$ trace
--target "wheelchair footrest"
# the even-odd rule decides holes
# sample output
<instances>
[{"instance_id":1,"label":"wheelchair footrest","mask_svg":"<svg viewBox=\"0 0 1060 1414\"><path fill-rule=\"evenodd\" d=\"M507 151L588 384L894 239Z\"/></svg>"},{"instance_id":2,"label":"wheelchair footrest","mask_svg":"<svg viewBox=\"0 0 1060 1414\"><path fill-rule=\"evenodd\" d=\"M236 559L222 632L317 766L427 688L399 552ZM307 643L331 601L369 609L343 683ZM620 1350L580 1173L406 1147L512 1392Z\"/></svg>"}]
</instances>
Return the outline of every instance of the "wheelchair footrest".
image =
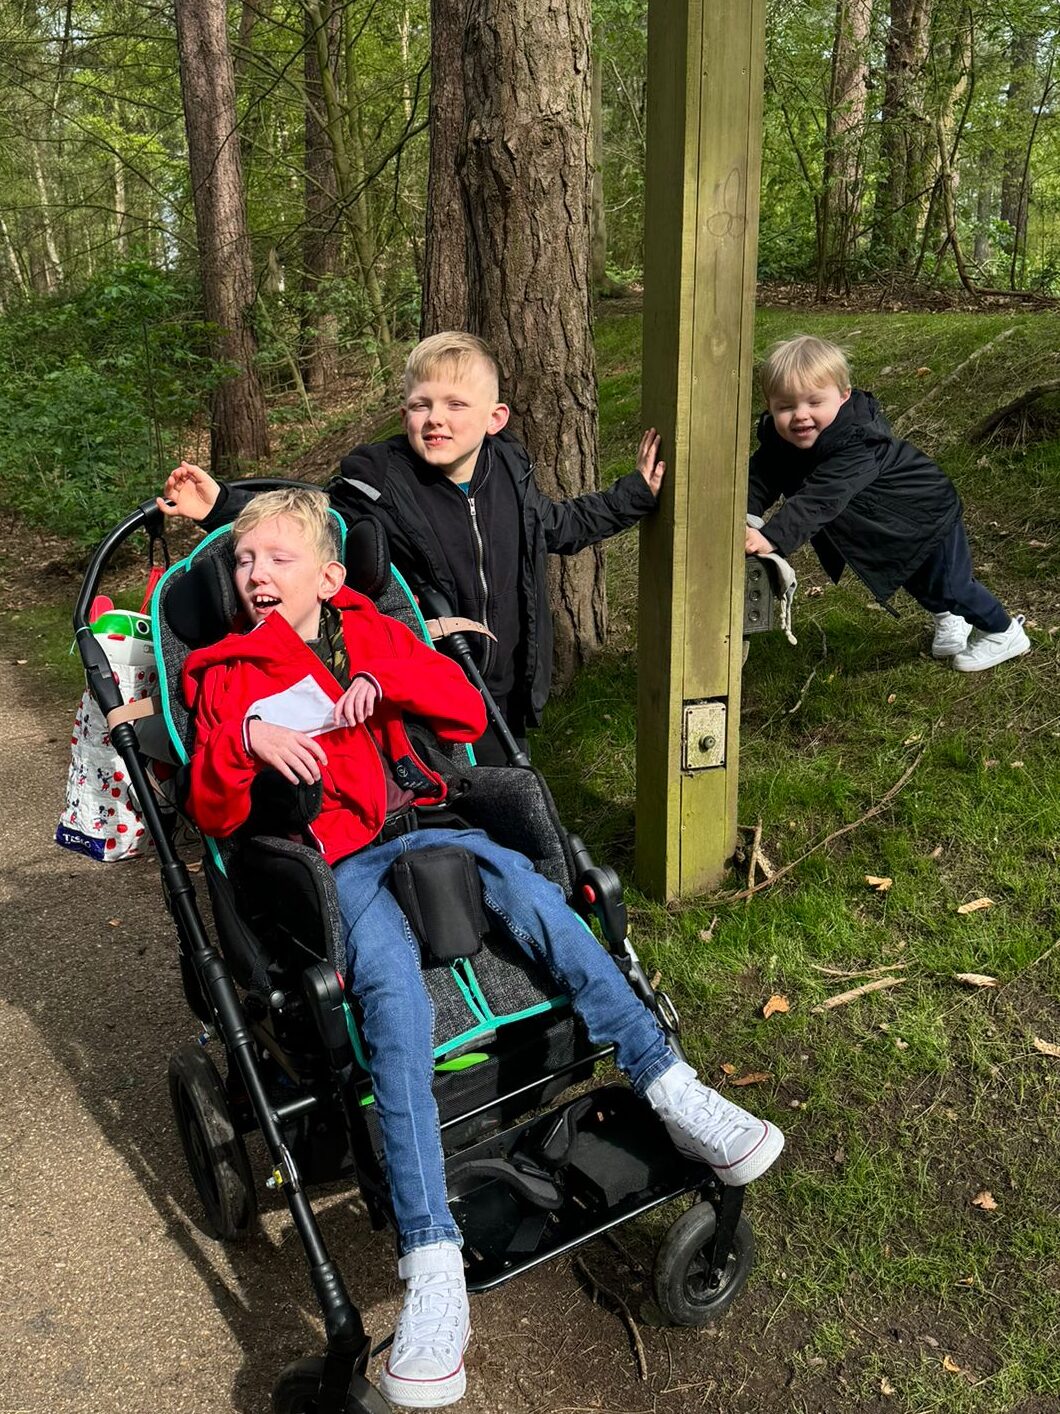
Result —
<instances>
[{"instance_id":1,"label":"wheelchair footrest","mask_svg":"<svg viewBox=\"0 0 1060 1414\"><path fill-rule=\"evenodd\" d=\"M721 1186L709 1168L691 1163L675 1150L650 1108L625 1086L610 1084L453 1155L447 1165L450 1207L464 1237L468 1287L482 1291L593 1238L624 1221L696 1188L720 1196Z\"/></svg>"}]
</instances>

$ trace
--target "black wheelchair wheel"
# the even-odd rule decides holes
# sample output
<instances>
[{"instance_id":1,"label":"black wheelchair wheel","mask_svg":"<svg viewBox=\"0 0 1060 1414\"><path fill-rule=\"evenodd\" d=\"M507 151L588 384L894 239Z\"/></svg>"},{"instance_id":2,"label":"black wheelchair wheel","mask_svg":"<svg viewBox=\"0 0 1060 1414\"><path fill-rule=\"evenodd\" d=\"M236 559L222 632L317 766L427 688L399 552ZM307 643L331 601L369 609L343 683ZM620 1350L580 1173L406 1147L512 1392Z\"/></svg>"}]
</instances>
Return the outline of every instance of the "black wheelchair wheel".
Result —
<instances>
[{"instance_id":1,"label":"black wheelchair wheel","mask_svg":"<svg viewBox=\"0 0 1060 1414\"><path fill-rule=\"evenodd\" d=\"M741 1217L737 1225L726 1269L719 1286L712 1289L708 1283L710 1272L709 1262L716 1225L716 1212L709 1202L698 1202L683 1213L667 1231L657 1251L653 1273L655 1302L671 1324L681 1326L704 1326L725 1313L744 1284L753 1262L754 1238L749 1224Z\"/></svg>"},{"instance_id":2,"label":"black wheelchair wheel","mask_svg":"<svg viewBox=\"0 0 1060 1414\"><path fill-rule=\"evenodd\" d=\"M205 1222L200 1224L209 1235L227 1241L245 1237L254 1223L257 1207L253 1181L243 1141L234 1125L222 1081L210 1057L197 1045L189 1044L178 1049L170 1058L168 1075L170 1096L188 1167L205 1211Z\"/></svg>"},{"instance_id":3,"label":"black wheelchair wheel","mask_svg":"<svg viewBox=\"0 0 1060 1414\"><path fill-rule=\"evenodd\" d=\"M317 1394L324 1363L323 1357L312 1357L293 1362L284 1369L273 1391L272 1400L273 1414L318 1414ZM393 1414L388 1401L363 1376L354 1375L342 1414Z\"/></svg>"}]
</instances>

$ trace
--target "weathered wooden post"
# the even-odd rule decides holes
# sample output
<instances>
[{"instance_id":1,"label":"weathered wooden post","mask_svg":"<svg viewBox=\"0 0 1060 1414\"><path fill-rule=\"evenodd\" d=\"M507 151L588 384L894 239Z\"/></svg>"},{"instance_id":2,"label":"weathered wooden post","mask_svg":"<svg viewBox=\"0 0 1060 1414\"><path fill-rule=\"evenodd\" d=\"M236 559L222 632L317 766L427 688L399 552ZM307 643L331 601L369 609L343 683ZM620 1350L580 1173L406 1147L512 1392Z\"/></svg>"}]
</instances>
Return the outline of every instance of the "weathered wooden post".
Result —
<instances>
[{"instance_id":1,"label":"weathered wooden post","mask_svg":"<svg viewBox=\"0 0 1060 1414\"><path fill-rule=\"evenodd\" d=\"M691 894L715 884L735 846L743 599L743 549L756 273L765 0L649 0L643 418L661 431L668 468L661 512L643 525L640 540L636 869L641 886L660 899Z\"/></svg>"}]
</instances>

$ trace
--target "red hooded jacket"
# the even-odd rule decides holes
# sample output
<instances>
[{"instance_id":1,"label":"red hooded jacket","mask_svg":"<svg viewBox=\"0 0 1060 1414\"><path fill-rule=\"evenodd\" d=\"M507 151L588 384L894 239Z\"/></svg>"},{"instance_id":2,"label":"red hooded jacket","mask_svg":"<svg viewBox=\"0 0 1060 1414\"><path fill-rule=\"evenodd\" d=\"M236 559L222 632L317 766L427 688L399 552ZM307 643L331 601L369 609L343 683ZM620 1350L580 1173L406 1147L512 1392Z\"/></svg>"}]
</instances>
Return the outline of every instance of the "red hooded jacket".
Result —
<instances>
[{"instance_id":1,"label":"red hooded jacket","mask_svg":"<svg viewBox=\"0 0 1060 1414\"><path fill-rule=\"evenodd\" d=\"M483 699L456 664L424 644L403 624L379 612L368 598L342 587L332 602L340 610L351 673L365 672L376 680L382 695L366 724L329 731L319 737L328 761L321 767L323 795L321 811L311 828L326 860L332 864L374 840L386 816L386 786L380 751L392 762L397 783L431 787L416 794L416 803L435 803L446 795L443 781L415 753L404 726L404 712L424 718L442 741L467 742L478 739L487 725ZM344 692L336 678L279 613L272 613L249 633L231 633L216 644L191 652L184 665L181 688L196 721L187 809L200 828L209 835L223 837L235 831L250 815L252 781L264 764L244 747L244 721L251 707L290 696L294 687L336 702Z\"/></svg>"}]
</instances>

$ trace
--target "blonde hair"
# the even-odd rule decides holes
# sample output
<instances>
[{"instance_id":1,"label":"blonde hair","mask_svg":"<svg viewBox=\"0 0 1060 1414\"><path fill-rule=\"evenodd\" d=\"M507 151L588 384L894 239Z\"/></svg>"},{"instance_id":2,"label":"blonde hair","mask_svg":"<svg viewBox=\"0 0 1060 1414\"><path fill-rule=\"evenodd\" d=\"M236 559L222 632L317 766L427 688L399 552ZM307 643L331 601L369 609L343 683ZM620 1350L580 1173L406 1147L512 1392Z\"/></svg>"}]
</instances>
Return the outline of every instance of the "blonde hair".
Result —
<instances>
[{"instance_id":1,"label":"blonde hair","mask_svg":"<svg viewBox=\"0 0 1060 1414\"><path fill-rule=\"evenodd\" d=\"M759 371L759 377L763 395L767 403L775 397L798 388L820 387L833 382L843 393L851 387L851 376L848 361L842 349L834 343L810 335L801 335L778 342L771 347Z\"/></svg>"},{"instance_id":2,"label":"blonde hair","mask_svg":"<svg viewBox=\"0 0 1060 1414\"><path fill-rule=\"evenodd\" d=\"M500 371L497 359L487 344L477 336L465 332L447 331L430 336L416 345L409 354L404 373L404 389L406 398L416 384L427 380L442 369L451 370L457 378L466 377L475 363L484 364L489 374L499 387Z\"/></svg>"},{"instance_id":3,"label":"blonde hair","mask_svg":"<svg viewBox=\"0 0 1060 1414\"><path fill-rule=\"evenodd\" d=\"M293 521L321 562L342 561L341 532L336 518L331 512L327 496L321 490L308 488L283 488L258 494L241 511L232 525L233 546L244 535L268 521L282 517Z\"/></svg>"}]
</instances>

